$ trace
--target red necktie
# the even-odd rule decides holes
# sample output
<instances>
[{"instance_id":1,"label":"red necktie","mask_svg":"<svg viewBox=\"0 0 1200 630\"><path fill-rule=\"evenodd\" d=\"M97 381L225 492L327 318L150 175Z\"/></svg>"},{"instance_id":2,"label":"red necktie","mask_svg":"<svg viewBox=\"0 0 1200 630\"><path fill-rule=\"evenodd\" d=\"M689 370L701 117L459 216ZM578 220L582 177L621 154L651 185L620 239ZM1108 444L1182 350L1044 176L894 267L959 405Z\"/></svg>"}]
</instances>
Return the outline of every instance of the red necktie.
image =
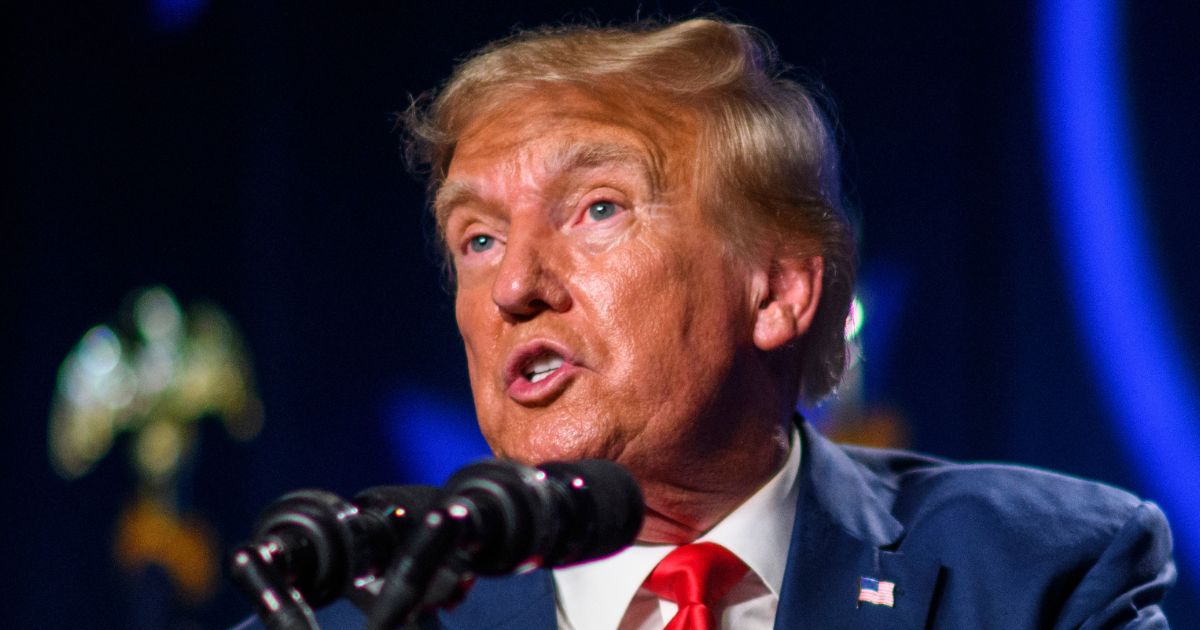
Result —
<instances>
[{"instance_id":1,"label":"red necktie","mask_svg":"<svg viewBox=\"0 0 1200 630\"><path fill-rule=\"evenodd\" d=\"M676 602L679 607L678 612L666 625L664 630L711 630L717 627L719 618L712 614L709 607L725 596L747 571L747 566L730 551L715 543L703 542L680 546L665 557L652 571L645 584L648 589L660 597Z\"/></svg>"}]
</instances>

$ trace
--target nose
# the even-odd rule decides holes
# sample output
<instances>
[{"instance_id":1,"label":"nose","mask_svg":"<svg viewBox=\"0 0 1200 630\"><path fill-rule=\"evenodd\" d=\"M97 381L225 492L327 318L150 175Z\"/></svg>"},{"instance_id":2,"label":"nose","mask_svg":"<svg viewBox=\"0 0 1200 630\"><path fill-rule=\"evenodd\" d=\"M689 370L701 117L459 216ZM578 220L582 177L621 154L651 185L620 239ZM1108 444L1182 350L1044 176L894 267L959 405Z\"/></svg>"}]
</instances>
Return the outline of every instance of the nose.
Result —
<instances>
[{"instance_id":1,"label":"nose","mask_svg":"<svg viewBox=\"0 0 1200 630\"><path fill-rule=\"evenodd\" d=\"M522 232L510 230L503 257L492 288L492 298L502 314L511 321L525 321L544 311L564 312L571 306L570 292L564 282L565 264L552 230L533 232Z\"/></svg>"}]
</instances>

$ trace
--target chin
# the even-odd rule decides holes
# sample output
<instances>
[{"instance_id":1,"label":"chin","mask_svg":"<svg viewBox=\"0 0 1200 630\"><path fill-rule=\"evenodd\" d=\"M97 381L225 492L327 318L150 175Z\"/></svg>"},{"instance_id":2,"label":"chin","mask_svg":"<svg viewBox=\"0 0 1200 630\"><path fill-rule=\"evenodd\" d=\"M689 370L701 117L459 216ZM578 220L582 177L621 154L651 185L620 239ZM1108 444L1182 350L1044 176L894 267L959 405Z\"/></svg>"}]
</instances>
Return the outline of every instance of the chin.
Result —
<instances>
[{"instance_id":1,"label":"chin","mask_svg":"<svg viewBox=\"0 0 1200 630\"><path fill-rule=\"evenodd\" d=\"M506 457L528 465L536 465L547 462L556 461L571 461L598 457L590 450L554 444L540 444L536 445L527 445L506 451Z\"/></svg>"},{"instance_id":2,"label":"chin","mask_svg":"<svg viewBox=\"0 0 1200 630\"><path fill-rule=\"evenodd\" d=\"M584 430L573 430L560 424L553 427L546 427L529 435L526 439L507 445L503 449L504 456L526 464L533 465L551 461L569 461L596 458L609 459L609 449L605 448L606 441L602 439L589 427Z\"/></svg>"}]
</instances>

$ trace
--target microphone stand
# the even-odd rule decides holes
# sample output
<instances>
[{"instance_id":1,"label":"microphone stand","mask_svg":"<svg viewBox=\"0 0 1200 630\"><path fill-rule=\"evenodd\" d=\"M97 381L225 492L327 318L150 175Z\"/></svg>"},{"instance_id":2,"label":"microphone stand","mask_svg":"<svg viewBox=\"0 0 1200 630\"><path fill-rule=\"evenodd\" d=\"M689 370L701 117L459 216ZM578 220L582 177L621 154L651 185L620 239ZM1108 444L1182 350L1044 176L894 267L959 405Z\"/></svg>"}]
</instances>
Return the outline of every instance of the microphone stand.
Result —
<instances>
[{"instance_id":1,"label":"microphone stand","mask_svg":"<svg viewBox=\"0 0 1200 630\"><path fill-rule=\"evenodd\" d=\"M367 630L389 630L412 619L423 608L448 606L461 597L475 570L486 575L498 575L539 566L542 559L534 553L555 527L554 519L541 509L545 473L510 462L484 461L460 469L446 484L446 498L430 511L393 562L368 620ZM436 579L443 583L452 575L457 589L432 588Z\"/></svg>"},{"instance_id":2,"label":"microphone stand","mask_svg":"<svg viewBox=\"0 0 1200 630\"><path fill-rule=\"evenodd\" d=\"M389 630L411 621L414 614L421 608L443 607L460 600L473 577L468 567L468 560L457 552L463 531L461 518L450 516L453 506L433 508L426 516L421 527L406 547L406 551L397 555L371 608L366 629L371 630Z\"/></svg>"},{"instance_id":3,"label":"microphone stand","mask_svg":"<svg viewBox=\"0 0 1200 630\"><path fill-rule=\"evenodd\" d=\"M370 630L390 630L413 621L424 611L450 606L462 599L475 574L498 575L574 563L608 555L632 543L642 524L644 504L633 476L614 463L601 460L545 463L539 469L505 461L485 461L459 469L442 491L426 486L381 486L359 493L351 504L324 490L302 490L285 495L262 514L253 541L237 548L231 558L230 575L269 630L317 630L313 610L344 596L367 614Z\"/></svg>"},{"instance_id":4,"label":"microphone stand","mask_svg":"<svg viewBox=\"0 0 1200 630\"><path fill-rule=\"evenodd\" d=\"M613 462L598 460L546 463L537 468L494 459L462 468L446 483L445 498L428 513L391 564L368 620L368 630L389 630L410 620L425 607L449 605L475 572L484 575L500 575L573 563L605 556L631 544L641 527L645 510L641 492L630 473ZM458 591L437 585L448 575Z\"/></svg>"},{"instance_id":5,"label":"microphone stand","mask_svg":"<svg viewBox=\"0 0 1200 630\"><path fill-rule=\"evenodd\" d=\"M320 630L311 609L300 592L286 581L276 565L272 564L274 552L272 543L249 543L238 548L233 552L230 568L231 578L243 594L252 602L256 614L269 630Z\"/></svg>"},{"instance_id":6,"label":"microphone stand","mask_svg":"<svg viewBox=\"0 0 1200 630\"><path fill-rule=\"evenodd\" d=\"M391 564L393 554L440 492L428 486L380 486L360 492L351 504L334 494L319 490L301 490L285 495L263 511L251 542L238 546L231 555L229 573L233 582L254 607L257 616L269 630L319 630L312 610L344 596L369 615L374 607L380 587L379 575ZM432 592L451 597L453 589L444 576L434 576Z\"/></svg>"}]
</instances>

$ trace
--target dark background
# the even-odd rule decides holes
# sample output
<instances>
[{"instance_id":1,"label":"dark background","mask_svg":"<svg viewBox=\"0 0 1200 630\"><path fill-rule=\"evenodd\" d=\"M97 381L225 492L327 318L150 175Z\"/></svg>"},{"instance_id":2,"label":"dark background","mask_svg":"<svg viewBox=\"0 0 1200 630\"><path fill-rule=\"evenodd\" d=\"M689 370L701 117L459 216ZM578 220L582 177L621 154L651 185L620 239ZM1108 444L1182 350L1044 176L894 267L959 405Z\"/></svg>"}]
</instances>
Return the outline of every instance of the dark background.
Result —
<instances>
[{"instance_id":1,"label":"dark background","mask_svg":"<svg viewBox=\"0 0 1200 630\"><path fill-rule=\"evenodd\" d=\"M3 627L132 627L146 603L111 558L115 520L136 485L122 441L89 476L65 482L49 466L45 428L59 364L87 329L113 319L123 297L134 288L163 282L184 302L215 300L239 322L252 352L267 419L260 437L249 443L233 442L214 421L205 423L186 503L214 525L225 545L247 536L257 511L287 489L314 485L347 495L367 485L429 479L439 436L409 439L404 418L470 415L464 361L423 209L423 185L405 174L390 115L447 76L455 59L514 28L578 18L622 22L641 16L689 16L693 2L613 2L600 10L562 1L400 3L234 2L24 3L6 6L4 229L6 375L3 422ZM910 427L912 447L954 458L1016 461L1107 481L1160 501L1154 481L1139 473L1114 426L1115 418L1138 413L1138 400L1116 409L1106 400L1084 347L1053 219L1036 93L1036 4L1005 2L895 4L854 1L793 3L735 2L701 7L766 29L785 59L821 81L836 104L850 198L860 215L864 286L889 306L868 317L866 402L898 411ZM1124 17L1125 82L1148 229L1193 389L1200 383L1200 283L1192 261L1200 231L1194 203L1200 148L1197 3L1133 4ZM226 586L206 604L176 609L171 627L221 627L249 613L249 606ZM1200 627L1198 568L1181 560L1181 582L1166 604L1176 627ZM1200 532L1176 530L1176 540L1199 544ZM471 440L457 458L479 449Z\"/></svg>"}]
</instances>

